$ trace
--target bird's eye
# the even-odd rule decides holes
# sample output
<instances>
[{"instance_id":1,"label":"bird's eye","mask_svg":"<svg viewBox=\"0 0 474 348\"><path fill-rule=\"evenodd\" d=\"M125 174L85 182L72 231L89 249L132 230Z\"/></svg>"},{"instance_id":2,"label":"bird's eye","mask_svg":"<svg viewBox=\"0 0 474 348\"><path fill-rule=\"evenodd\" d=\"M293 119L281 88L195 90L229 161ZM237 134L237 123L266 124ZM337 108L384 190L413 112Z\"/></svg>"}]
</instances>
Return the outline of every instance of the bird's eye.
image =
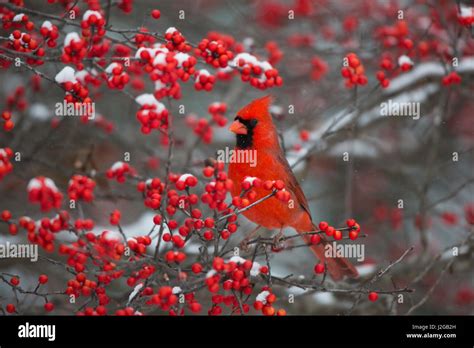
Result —
<instances>
[{"instance_id":1,"label":"bird's eye","mask_svg":"<svg viewBox=\"0 0 474 348\"><path fill-rule=\"evenodd\" d=\"M251 128L255 127L258 122L256 119L252 119L249 121L249 125Z\"/></svg>"}]
</instances>

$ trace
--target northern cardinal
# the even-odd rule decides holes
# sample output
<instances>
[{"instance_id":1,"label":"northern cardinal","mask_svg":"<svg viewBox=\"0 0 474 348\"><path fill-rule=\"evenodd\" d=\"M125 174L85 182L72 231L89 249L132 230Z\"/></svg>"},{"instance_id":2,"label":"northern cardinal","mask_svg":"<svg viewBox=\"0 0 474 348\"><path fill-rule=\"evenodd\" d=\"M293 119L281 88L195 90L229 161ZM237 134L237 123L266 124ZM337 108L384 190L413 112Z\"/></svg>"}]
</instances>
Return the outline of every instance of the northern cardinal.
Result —
<instances>
[{"instance_id":1,"label":"northern cardinal","mask_svg":"<svg viewBox=\"0 0 474 348\"><path fill-rule=\"evenodd\" d=\"M279 229L281 235L281 230L286 227L291 227L299 233L308 232L317 230L313 222L306 198L290 167L286 158L280 146L276 128L273 123L269 108L272 99L271 95L255 100L240 110L228 130L236 134L236 150L256 150L256 163L230 163L228 175L234 183L232 191L233 197L241 194L241 183L247 177L257 177L263 181L270 180L282 180L294 203L293 207L273 197L265 200L242 213L253 222L268 229ZM340 280L344 276L357 277L358 273L354 266L344 258L325 258L325 246L328 242L323 238L320 243L310 247L322 263L326 262L329 275L335 280ZM255 188L256 200L268 195L269 191L262 188ZM305 241L309 244L311 235L301 235Z\"/></svg>"}]
</instances>

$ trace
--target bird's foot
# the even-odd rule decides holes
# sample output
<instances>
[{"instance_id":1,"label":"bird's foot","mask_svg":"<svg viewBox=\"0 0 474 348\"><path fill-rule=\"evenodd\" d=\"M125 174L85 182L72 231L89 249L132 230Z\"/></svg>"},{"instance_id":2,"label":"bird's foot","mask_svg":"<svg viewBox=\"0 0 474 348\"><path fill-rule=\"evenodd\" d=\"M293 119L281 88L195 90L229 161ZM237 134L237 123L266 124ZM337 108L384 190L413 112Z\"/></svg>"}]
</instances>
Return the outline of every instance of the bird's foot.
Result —
<instances>
[{"instance_id":1,"label":"bird's foot","mask_svg":"<svg viewBox=\"0 0 474 348\"><path fill-rule=\"evenodd\" d=\"M250 247L248 243L249 242L249 238L245 238L240 242L239 247L239 249L245 252L248 252L250 249Z\"/></svg>"},{"instance_id":2,"label":"bird's foot","mask_svg":"<svg viewBox=\"0 0 474 348\"><path fill-rule=\"evenodd\" d=\"M282 231L280 229L280 232L276 234L273 238L272 245L272 250L280 250L284 248L284 244L283 239L284 235Z\"/></svg>"}]
</instances>

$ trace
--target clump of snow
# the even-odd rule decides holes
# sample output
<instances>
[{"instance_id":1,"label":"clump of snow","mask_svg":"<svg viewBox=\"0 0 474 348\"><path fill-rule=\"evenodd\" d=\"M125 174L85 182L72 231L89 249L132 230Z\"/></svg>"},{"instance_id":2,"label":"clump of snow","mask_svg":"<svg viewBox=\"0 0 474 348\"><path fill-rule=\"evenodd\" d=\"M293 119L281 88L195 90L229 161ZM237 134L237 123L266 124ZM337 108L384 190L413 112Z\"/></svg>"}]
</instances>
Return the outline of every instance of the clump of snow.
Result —
<instances>
[{"instance_id":1,"label":"clump of snow","mask_svg":"<svg viewBox=\"0 0 474 348\"><path fill-rule=\"evenodd\" d=\"M250 275L252 276L256 276L261 273L260 272L261 265L257 262L254 261L252 264L252 267L250 271ZM239 256L234 256L229 259L230 262L234 262L238 264L242 264L246 262L247 260Z\"/></svg>"},{"instance_id":2,"label":"clump of snow","mask_svg":"<svg viewBox=\"0 0 474 348\"><path fill-rule=\"evenodd\" d=\"M45 186L49 188L54 191L58 191L58 189L55 184L53 180L49 178L45 178L44 181Z\"/></svg>"},{"instance_id":3,"label":"clump of snow","mask_svg":"<svg viewBox=\"0 0 474 348\"><path fill-rule=\"evenodd\" d=\"M47 20L43 22L41 26L42 29L43 27L49 29L47 30L51 30L53 25L52 24L50 21Z\"/></svg>"},{"instance_id":4,"label":"clump of snow","mask_svg":"<svg viewBox=\"0 0 474 348\"><path fill-rule=\"evenodd\" d=\"M58 190L53 180L49 178L44 178L42 182L40 179L34 178L29 181L29 182L27 186L27 190L29 191L35 189L40 189L44 187L44 186L51 189L53 191L57 192Z\"/></svg>"},{"instance_id":5,"label":"clump of snow","mask_svg":"<svg viewBox=\"0 0 474 348\"><path fill-rule=\"evenodd\" d=\"M29 113L29 117L35 120L42 121L48 120L52 117L52 113L44 104L40 103L36 103L32 104L28 111Z\"/></svg>"},{"instance_id":6,"label":"clump of snow","mask_svg":"<svg viewBox=\"0 0 474 348\"><path fill-rule=\"evenodd\" d=\"M176 295L177 294L181 293L182 291L182 289L178 286L176 286L172 288L172 293Z\"/></svg>"},{"instance_id":7,"label":"clump of snow","mask_svg":"<svg viewBox=\"0 0 474 348\"><path fill-rule=\"evenodd\" d=\"M159 80L155 81L155 90L160 90L164 88L166 88L166 84Z\"/></svg>"},{"instance_id":8,"label":"clump of snow","mask_svg":"<svg viewBox=\"0 0 474 348\"><path fill-rule=\"evenodd\" d=\"M137 50L135 54L135 58L141 58L141 53L144 51L148 52L151 57L154 58L155 58L158 53L162 53L165 54L169 52L169 50L164 46L160 44L156 44L151 48L142 47Z\"/></svg>"},{"instance_id":9,"label":"clump of snow","mask_svg":"<svg viewBox=\"0 0 474 348\"><path fill-rule=\"evenodd\" d=\"M183 63L189 59L191 57L187 54L182 52L178 52L174 57L176 59L178 63L178 67L181 68Z\"/></svg>"},{"instance_id":10,"label":"clump of snow","mask_svg":"<svg viewBox=\"0 0 474 348\"><path fill-rule=\"evenodd\" d=\"M199 82L200 75L201 76L209 76L211 75L208 70L204 69L200 69L197 73L196 76L195 81Z\"/></svg>"},{"instance_id":11,"label":"clump of snow","mask_svg":"<svg viewBox=\"0 0 474 348\"><path fill-rule=\"evenodd\" d=\"M182 181L185 182L188 178L193 177L194 177L194 175L186 173L187 174L183 174L179 177L178 181Z\"/></svg>"},{"instance_id":12,"label":"clump of snow","mask_svg":"<svg viewBox=\"0 0 474 348\"><path fill-rule=\"evenodd\" d=\"M247 37L243 39L243 44L245 48L246 51L250 51L253 47L255 43L254 39L250 37Z\"/></svg>"},{"instance_id":13,"label":"clump of snow","mask_svg":"<svg viewBox=\"0 0 474 348\"><path fill-rule=\"evenodd\" d=\"M271 105L269 109L270 113L273 114L278 115L282 115L283 113L283 108L281 106L277 105Z\"/></svg>"},{"instance_id":14,"label":"clump of snow","mask_svg":"<svg viewBox=\"0 0 474 348\"><path fill-rule=\"evenodd\" d=\"M15 22L19 22L23 21L23 17L26 16L22 13L15 15L12 21Z\"/></svg>"},{"instance_id":15,"label":"clump of snow","mask_svg":"<svg viewBox=\"0 0 474 348\"><path fill-rule=\"evenodd\" d=\"M165 106L160 102L157 100L153 94L141 94L135 98L135 100L138 104L143 106L146 105L152 105L156 106L155 111L159 113L165 110Z\"/></svg>"},{"instance_id":16,"label":"clump of snow","mask_svg":"<svg viewBox=\"0 0 474 348\"><path fill-rule=\"evenodd\" d=\"M96 19L101 19L102 17L101 13L97 11L89 10L88 10L84 13L83 18L83 20L87 21L92 15L94 15L98 18Z\"/></svg>"},{"instance_id":17,"label":"clump of snow","mask_svg":"<svg viewBox=\"0 0 474 348\"><path fill-rule=\"evenodd\" d=\"M55 81L58 83L64 83L69 82L76 83L77 81L75 77L75 71L72 67L66 66L55 76Z\"/></svg>"},{"instance_id":18,"label":"clump of snow","mask_svg":"<svg viewBox=\"0 0 474 348\"><path fill-rule=\"evenodd\" d=\"M97 75L97 71L94 69L93 68L90 72L85 69L80 71L79 71L75 73L75 78L82 83L86 82L85 81L85 78L90 75Z\"/></svg>"},{"instance_id":19,"label":"clump of snow","mask_svg":"<svg viewBox=\"0 0 474 348\"><path fill-rule=\"evenodd\" d=\"M179 31L174 27L169 27L165 32L165 34L172 34L177 31Z\"/></svg>"},{"instance_id":20,"label":"clump of snow","mask_svg":"<svg viewBox=\"0 0 474 348\"><path fill-rule=\"evenodd\" d=\"M121 161L118 161L116 162L112 165L110 169L113 171L115 171L121 169L125 163Z\"/></svg>"},{"instance_id":21,"label":"clump of snow","mask_svg":"<svg viewBox=\"0 0 474 348\"><path fill-rule=\"evenodd\" d=\"M328 306L333 305L336 301L335 297L332 293L326 292L318 292L313 295L315 302L319 303L319 304Z\"/></svg>"},{"instance_id":22,"label":"clump of snow","mask_svg":"<svg viewBox=\"0 0 474 348\"><path fill-rule=\"evenodd\" d=\"M474 9L473 7L465 6L463 3L460 7L460 10L459 17L463 18L467 18L474 17Z\"/></svg>"},{"instance_id":23,"label":"clump of snow","mask_svg":"<svg viewBox=\"0 0 474 348\"><path fill-rule=\"evenodd\" d=\"M360 276L363 277L373 274L376 270L377 269L375 264L369 263L365 263L367 264L364 264L356 266L356 268Z\"/></svg>"},{"instance_id":24,"label":"clump of snow","mask_svg":"<svg viewBox=\"0 0 474 348\"><path fill-rule=\"evenodd\" d=\"M27 190L29 191L35 189L40 189L42 186L41 182L38 179L34 178L30 180L27 186Z\"/></svg>"},{"instance_id":25,"label":"clump of snow","mask_svg":"<svg viewBox=\"0 0 474 348\"><path fill-rule=\"evenodd\" d=\"M128 298L128 302L131 302L139 292L143 286L143 283L138 283L140 284L136 285L134 289L130 294Z\"/></svg>"},{"instance_id":26,"label":"clump of snow","mask_svg":"<svg viewBox=\"0 0 474 348\"><path fill-rule=\"evenodd\" d=\"M263 291L256 296L256 301L262 302L265 305L267 302L267 298L270 293L270 292L266 290L264 291Z\"/></svg>"},{"instance_id":27,"label":"clump of snow","mask_svg":"<svg viewBox=\"0 0 474 348\"><path fill-rule=\"evenodd\" d=\"M206 279L209 278L213 277L216 273L217 275L217 272L213 269L211 269L211 270L207 272L206 277Z\"/></svg>"},{"instance_id":28,"label":"clump of snow","mask_svg":"<svg viewBox=\"0 0 474 348\"><path fill-rule=\"evenodd\" d=\"M258 179L259 178L255 177L248 176L242 181L244 182L248 182L253 185L254 181Z\"/></svg>"},{"instance_id":29,"label":"clump of snow","mask_svg":"<svg viewBox=\"0 0 474 348\"><path fill-rule=\"evenodd\" d=\"M239 62L243 60L245 62L244 67L246 63L247 64L252 64L253 66L257 66L261 68L262 69L262 73L259 79L259 81L263 81L266 79L265 72L274 68L273 67L268 61L261 61L256 57L253 55L246 52L244 52L236 55L234 59L230 62L233 64L231 65L240 66Z\"/></svg>"},{"instance_id":30,"label":"clump of snow","mask_svg":"<svg viewBox=\"0 0 474 348\"><path fill-rule=\"evenodd\" d=\"M70 42L77 42L81 40L79 34L75 32L72 32L67 34L64 40L64 46L68 46L72 43Z\"/></svg>"},{"instance_id":31,"label":"clump of snow","mask_svg":"<svg viewBox=\"0 0 474 348\"><path fill-rule=\"evenodd\" d=\"M111 62L113 63L109 64L105 70L106 73L111 74L113 70L117 67L119 67L119 64L115 62Z\"/></svg>"},{"instance_id":32,"label":"clump of snow","mask_svg":"<svg viewBox=\"0 0 474 348\"><path fill-rule=\"evenodd\" d=\"M414 63L411 59L411 58L405 55L401 55L398 59L398 65L401 66L405 64L412 65L414 65Z\"/></svg>"}]
</instances>

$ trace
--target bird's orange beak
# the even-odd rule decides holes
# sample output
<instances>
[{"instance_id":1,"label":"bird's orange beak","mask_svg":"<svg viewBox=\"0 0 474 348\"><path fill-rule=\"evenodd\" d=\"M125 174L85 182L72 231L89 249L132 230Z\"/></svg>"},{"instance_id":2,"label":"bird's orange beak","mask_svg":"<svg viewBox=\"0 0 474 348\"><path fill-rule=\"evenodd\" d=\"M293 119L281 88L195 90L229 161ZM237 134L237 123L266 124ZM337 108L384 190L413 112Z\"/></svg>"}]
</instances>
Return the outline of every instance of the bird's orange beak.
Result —
<instances>
[{"instance_id":1,"label":"bird's orange beak","mask_svg":"<svg viewBox=\"0 0 474 348\"><path fill-rule=\"evenodd\" d=\"M237 120L235 120L231 125L229 128L230 131L236 134L246 135L248 131L245 125Z\"/></svg>"}]
</instances>

